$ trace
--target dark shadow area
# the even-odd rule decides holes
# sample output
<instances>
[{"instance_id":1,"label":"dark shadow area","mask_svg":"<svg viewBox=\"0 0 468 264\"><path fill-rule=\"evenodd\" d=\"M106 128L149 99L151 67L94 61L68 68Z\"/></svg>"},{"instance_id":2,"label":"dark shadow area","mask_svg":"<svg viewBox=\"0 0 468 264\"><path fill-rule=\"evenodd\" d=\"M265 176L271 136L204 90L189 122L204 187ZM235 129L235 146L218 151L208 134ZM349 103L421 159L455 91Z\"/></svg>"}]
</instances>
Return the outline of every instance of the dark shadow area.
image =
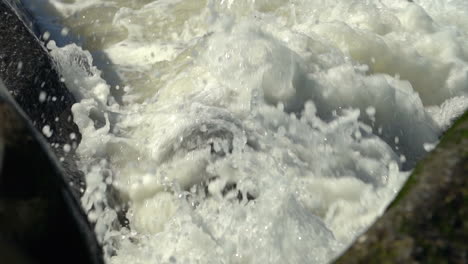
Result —
<instances>
[{"instance_id":1,"label":"dark shadow area","mask_svg":"<svg viewBox=\"0 0 468 264\"><path fill-rule=\"evenodd\" d=\"M90 225L66 178L63 169L43 138L35 129L8 94L4 86L0 82L0 148L2 149L0 173L0 258L4 261L9 259L8 263L89 263L96 264L103 263L101 251Z\"/></svg>"}]
</instances>

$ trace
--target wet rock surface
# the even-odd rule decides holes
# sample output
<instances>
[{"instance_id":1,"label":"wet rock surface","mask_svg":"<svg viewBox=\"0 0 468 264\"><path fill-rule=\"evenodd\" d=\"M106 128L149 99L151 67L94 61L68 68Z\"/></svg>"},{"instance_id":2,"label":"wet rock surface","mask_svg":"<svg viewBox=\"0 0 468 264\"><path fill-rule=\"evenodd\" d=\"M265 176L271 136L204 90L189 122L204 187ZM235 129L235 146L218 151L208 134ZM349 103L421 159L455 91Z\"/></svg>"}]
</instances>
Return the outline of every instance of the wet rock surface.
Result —
<instances>
[{"instance_id":1,"label":"wet rock surface","mask_svg":"<svg viewBox=\"0 0 468 264\"><path fill-rule=\"evenodd\" d=\"M7 0L0 0L0 79L4 81L5 86L18 104L31 120L38 131L44 131L44 136L51 145L58 158L63 158L63 165L67 173L68 180L75 183L75 195L79 196L79 189L84 188L83 177L77 169L74 161L74 149L81 140L81 136L77 127L74 123L71 111L71 107L75 102L73 95L68 91L57 73L54 63L50 58L47 51L29 28L23 23L26 15L18 15Z\"/></svg>"},{"instance_id":2,"label":"wet rock surface","mask_svg":"<svg viewBox=\"0 0 468 264\"><path fill-rule=\"evenodd\" d=\"M75 101L72 95L63 84L47 51L24 22L25 16L21 16L10 4L17 1L0 0L0 263L102 263L101 251L91 226L79 203L79 190L84 187L81 173L77 170L74 160L74 146L80 142L80 134L72 118L70 109Z\"/></svg>"},{"instance_id":3,"label":"wet rock surface","mask_svg":"<svg viewBox=\"0 0 468 264\"><path fill-rule=\"evenodd\" d=\"M439 144L424 160L419 163L401 191L384 215L364 234L359 237L356 241L335 263L458 263L468 263L468 113L465 113L446 133L442 138Z\"/></svg>"}]
</instances>

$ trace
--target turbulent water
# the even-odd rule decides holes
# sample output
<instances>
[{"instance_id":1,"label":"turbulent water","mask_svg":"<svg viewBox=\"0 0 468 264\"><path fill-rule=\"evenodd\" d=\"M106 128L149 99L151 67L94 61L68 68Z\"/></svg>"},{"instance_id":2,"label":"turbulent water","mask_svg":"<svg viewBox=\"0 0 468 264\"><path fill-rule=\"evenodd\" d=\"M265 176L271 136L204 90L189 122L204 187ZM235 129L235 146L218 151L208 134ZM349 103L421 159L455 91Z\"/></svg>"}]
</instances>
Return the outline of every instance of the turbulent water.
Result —
<instances>
[{"instance_id":1,"label":"turbulent water","mask_svg":"<svg viewBox=\"0 0 468 264\"><path fill-rule=\"evenodd\" d=\"M440 135L468 105L468 2L464 0L283 0L24 0L38 18L48 44L66 83L80 101L72 109L83 138L77 150L87 183L82 201L104 247L107 263L328 263L341 252L382 213L404 182L414 164L432 148Z\"/></svg>"}]
</instances>

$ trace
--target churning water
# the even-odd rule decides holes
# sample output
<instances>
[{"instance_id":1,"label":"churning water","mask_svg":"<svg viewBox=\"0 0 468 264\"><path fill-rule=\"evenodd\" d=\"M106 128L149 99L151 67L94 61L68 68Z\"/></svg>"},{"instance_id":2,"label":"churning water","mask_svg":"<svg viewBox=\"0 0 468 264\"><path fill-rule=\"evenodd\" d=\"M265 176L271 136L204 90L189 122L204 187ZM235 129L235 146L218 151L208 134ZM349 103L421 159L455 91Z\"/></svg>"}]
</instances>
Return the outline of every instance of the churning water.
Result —
<instances>
[{"instance_id":1,"label":"churning water","mask_svg":"<svg viewBox=\"0 0 468 264\"><path fill-rule=\"evenodd\" d=\"M48 45L68 86L80 101L73 108L74 118L83 136L77 151L87 184L82 201L90 219L96 223L96 233L104 246L107 263L327 263L338 255L381 214L398 191L416 162L430 150L440 135L468 105L468 0L204 0L27 0L28 4L52 40ZM125 218L116 213L124 210Z\"/></svg>"}]
</instances>

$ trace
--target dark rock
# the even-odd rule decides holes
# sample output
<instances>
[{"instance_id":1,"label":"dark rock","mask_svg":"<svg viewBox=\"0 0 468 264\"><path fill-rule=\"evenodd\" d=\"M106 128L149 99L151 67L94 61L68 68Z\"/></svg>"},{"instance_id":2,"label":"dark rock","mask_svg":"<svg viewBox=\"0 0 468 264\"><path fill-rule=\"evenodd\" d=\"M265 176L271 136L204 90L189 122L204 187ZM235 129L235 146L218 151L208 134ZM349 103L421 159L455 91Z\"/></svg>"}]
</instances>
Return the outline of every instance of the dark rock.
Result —
<instances>
[{"instance_id":1,"label":"dark rock","mask_svg":"<svg viewBox=\"0 0 468 264\"><path fill-rule=\"evenodd\" d=\"M83 177L77 169L74 160L74 149L81 140L81 135L73 119L70 107L76 102L72 95L61 81L54 64L50 58L47 51L29 28L21 20L27 19L27 15L16 15L20 10L18 5L14 10L9 1L0 0L0 78L16 101L32 122L38 131L42 131L47 125L52 134L46 138L49 143L53 145L53 151L59 158L63 158L63 166L67 172L66 176L70 182L74 182L75 190L75 195L79 196L79 189L84 187ZM64 151L64 147L67 143L71 148L71 152ZM69 135L76 135L73 139Z\"/></svg>"},{"instance_id":2,"label":"dark rock","mask_svg":"<svg viewBox=\"0 0 468 264\"><path fill-rule=\"evenodd\" d=\"M19 1L0 0L0 263L103 263L101 250L90 224L79 203L79 190L84 187L82 174L77 169L75 163L74 148L79 142L81 137L77 127L73 122L71 107L76 101L63 84L47 51L33 33L34 24L26 21L28 15L20 14ZM40 133L46 125L52 133ZM70 145L71 151L67 151L66 144ZM70 137L73 132L74 138Z\"/></svg>"},{"instance_id":3,"label":"dark rock","mask_svg":"<svg viewBox=\"0 0 468 264\"><path fill-rule=\"evenodd\" d=\"M0 12L2 19L0 25L0 78L3 79L5 85L18 103L34 123L35 126L40 132L45 125L50 126L53 133L47 141L61 144L79 141L79 134L76 140L69 139L70 133L77 133L78 129L73 122L70 108L76 102L72 95L67 89L56 72L54 64L50 58L47 51L40 43L39 41L19 19L17 15L9 8L5 2L0 2ZM41 94L43 98L41 101Z\"/></svg>"}]
</instances>

